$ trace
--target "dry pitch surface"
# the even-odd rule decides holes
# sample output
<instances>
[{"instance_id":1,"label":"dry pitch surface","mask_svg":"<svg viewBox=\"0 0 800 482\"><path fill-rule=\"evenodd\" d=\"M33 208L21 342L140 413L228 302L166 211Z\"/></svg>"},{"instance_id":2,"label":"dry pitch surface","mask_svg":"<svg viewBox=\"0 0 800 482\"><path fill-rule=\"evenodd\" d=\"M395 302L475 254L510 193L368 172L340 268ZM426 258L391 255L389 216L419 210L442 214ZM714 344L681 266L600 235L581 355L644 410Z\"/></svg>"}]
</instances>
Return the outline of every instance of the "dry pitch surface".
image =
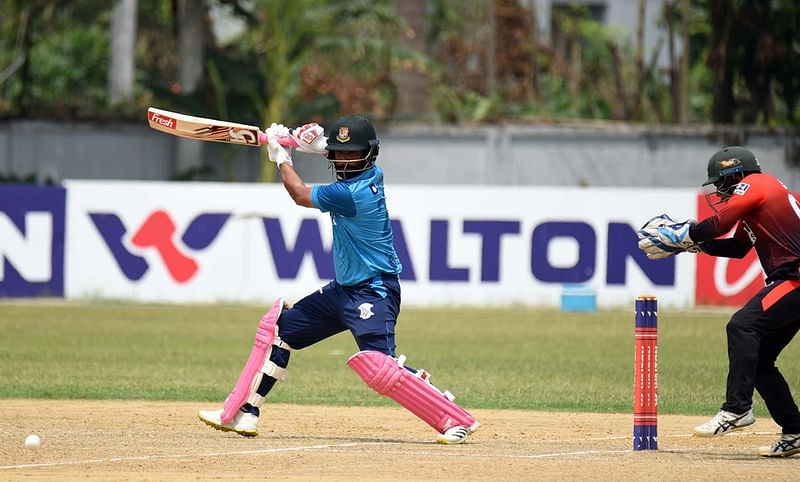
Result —
<instances>
[{"instance_id":1,"label":"dry pitch surface","mask_svg":"<svg viewBox=\"0 0 800 482\"><path fill-rule=\"evenodd\" d=\"M401 408L319 407L280 405L267 406L261 422L261 435L252 439L211 429L196 418L197 410L209 404L174 402L0 400L0 480L80 479L109 480L260 479L301 480L629 480L639 478L654 480L798 480L800 456L772 460L754 455L755 448L775 440L779 429L772 421L761 419L749 430L714 439L692 438L690 430L705 417L663 416L659 419L660 451L636 452L631 451L631 414L587 414L478 410L474 413L484 425L464 445L444 446L433 443L435 432ZM23 439L33 431L42 437L42 446L37 450L24 448Z\"/></svg>"}]
</instances>

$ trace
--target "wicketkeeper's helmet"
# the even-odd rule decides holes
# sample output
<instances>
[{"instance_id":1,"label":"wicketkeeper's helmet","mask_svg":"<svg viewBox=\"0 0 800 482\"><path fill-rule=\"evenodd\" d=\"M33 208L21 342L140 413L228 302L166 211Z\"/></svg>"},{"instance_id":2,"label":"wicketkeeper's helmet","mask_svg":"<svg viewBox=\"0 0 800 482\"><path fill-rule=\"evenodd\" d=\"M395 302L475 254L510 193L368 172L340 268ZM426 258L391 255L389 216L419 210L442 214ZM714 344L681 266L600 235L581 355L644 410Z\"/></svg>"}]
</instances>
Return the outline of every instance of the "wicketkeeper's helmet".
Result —
<instances>
[{"instance_id":1,"label":"wicketkeeper's helmet","mask_svg":"<svg viewBox=\"0 0 800 482\"><path fill-rule=\"evenodd\" d=\"M707 169L708 175L708 179L703 185L715 184L719 181L726 177L751 172L761 172L761 168L758 161L753 153L749 150L740 146L728 146L716 152L709 160Z\"/></svg>"},{"instance_id":2,"label":"wicketkeeper's helmet","mask_svg":"<svg viewBox=\"0 0 800 482\"><path fill-rule=\"evenodd\" d=\"M705 186L713 184L717 190L706 195L707 202L716 211L716 205L726 201L731 197L734 188L747 173L761 172L760 164L754 154L749 150L740 146L728 146L718 151L710 158L707 168L708 179L702 184Z\"/></svg>"}]
</instances>

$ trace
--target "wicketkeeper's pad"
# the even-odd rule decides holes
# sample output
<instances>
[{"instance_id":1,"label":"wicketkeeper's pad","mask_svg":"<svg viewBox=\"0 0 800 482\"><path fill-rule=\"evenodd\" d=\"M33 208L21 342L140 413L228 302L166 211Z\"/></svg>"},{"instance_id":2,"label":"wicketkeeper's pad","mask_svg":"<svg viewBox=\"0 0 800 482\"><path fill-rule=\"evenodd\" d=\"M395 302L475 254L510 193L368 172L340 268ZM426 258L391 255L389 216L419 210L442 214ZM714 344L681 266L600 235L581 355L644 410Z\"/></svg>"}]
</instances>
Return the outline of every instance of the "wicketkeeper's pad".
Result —
<instances>
[{"instance_id":1,"label":"wicketkeeper's pad","mask_svg":"<svg viewBox=\"0 0 800 482\"><path fill-rule=\"evenodd\" d=\"M429 374L423 370L418 370L416 374L403 367L402 363L405 358L396 359L376 351L359 351L348 360L348 366L356 372L368 386L380 394L389 397L421 419L443 435L448 429L459 426L469 429L476 424L475 418L452 401L454 397L448 392L442 392L428 381Z\"/></svg>"},{"instance_id":2,"label":"wicketkeeper's pad","mask_svg":"<svg viewBox=\"0 0 800 482\"><path fill-rule=\"evenodd\" d=\"M235 386L224 402L221 420L223 424L228 423L233 419L239 409L248 401L257 407L264 398L255 393L264 374L283 381L286 376L285 369L277 366L270 359L271 350L277 339L277 322L285 305L284 299L278 298L267 313L261 319L256 333L254 346ZM285 348L289 348L285 344L281 344Z\"/></svg>"}]
</instances>

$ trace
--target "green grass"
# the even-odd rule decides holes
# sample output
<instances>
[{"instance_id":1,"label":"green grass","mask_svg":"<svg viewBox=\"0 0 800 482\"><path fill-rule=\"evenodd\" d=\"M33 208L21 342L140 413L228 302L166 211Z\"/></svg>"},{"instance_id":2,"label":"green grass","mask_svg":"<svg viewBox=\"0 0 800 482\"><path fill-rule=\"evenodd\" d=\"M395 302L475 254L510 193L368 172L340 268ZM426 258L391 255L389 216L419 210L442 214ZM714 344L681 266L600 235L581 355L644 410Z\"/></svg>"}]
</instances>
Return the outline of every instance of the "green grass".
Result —
<instances>
[{"instance_id":1,"label":"green grass","mask_svg":"<svg viewBox=\"0 0 800 482\"><path fill-rule=\"evenodd\" d=\"M262 308L243 306L162 306L114 304L30 304L8 303L0 305L0 398L89 399L123 399L220 401L227 395L249 352ZM472 408L503 408L611 412L631 411L633 376L633 314L626 311L566 314L555 310L513 309L491 310L456 309L408 310L402 312L398 330L398 352L408 355L408 365L430 370L435 384L456 394L463 405ZM661 413L705 414L716 411L723 399L727 362L724 328L728 313L661 311L659 342L659 400ZM276 387L269 399L284 404L389 405L393 402L374 395L344 363L357 347L347 332L292 355L288 382ZM791 386L800 390L800 352L791 344L778 362ZM756 412L766 414L763 405L756 395Z\"/></svg>"}]
</instances>

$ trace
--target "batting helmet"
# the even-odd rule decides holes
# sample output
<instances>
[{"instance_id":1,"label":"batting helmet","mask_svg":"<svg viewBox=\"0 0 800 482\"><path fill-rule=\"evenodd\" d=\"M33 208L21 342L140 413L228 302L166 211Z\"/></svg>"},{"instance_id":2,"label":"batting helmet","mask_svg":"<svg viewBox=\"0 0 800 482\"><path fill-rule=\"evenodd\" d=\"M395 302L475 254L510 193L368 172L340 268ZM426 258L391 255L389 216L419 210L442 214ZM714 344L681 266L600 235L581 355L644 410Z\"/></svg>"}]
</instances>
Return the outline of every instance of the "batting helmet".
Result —
<instances>
[{"instance_id":1,"label":"batting helmet","mask_svg":"<svg viewBox=\"0 0 800 482\"><path fill-rule=\"evenodd\" d=\"M348 179L365 171L372 167L376 161L379 150L379 141L372 123L366 117L355 115L347 115L339 119L332 125L327 133L327 142L328 158L339 179ZM335 161L335 151L364 152L363 158L346 161Z\"/></svg>"}]
</instances>

